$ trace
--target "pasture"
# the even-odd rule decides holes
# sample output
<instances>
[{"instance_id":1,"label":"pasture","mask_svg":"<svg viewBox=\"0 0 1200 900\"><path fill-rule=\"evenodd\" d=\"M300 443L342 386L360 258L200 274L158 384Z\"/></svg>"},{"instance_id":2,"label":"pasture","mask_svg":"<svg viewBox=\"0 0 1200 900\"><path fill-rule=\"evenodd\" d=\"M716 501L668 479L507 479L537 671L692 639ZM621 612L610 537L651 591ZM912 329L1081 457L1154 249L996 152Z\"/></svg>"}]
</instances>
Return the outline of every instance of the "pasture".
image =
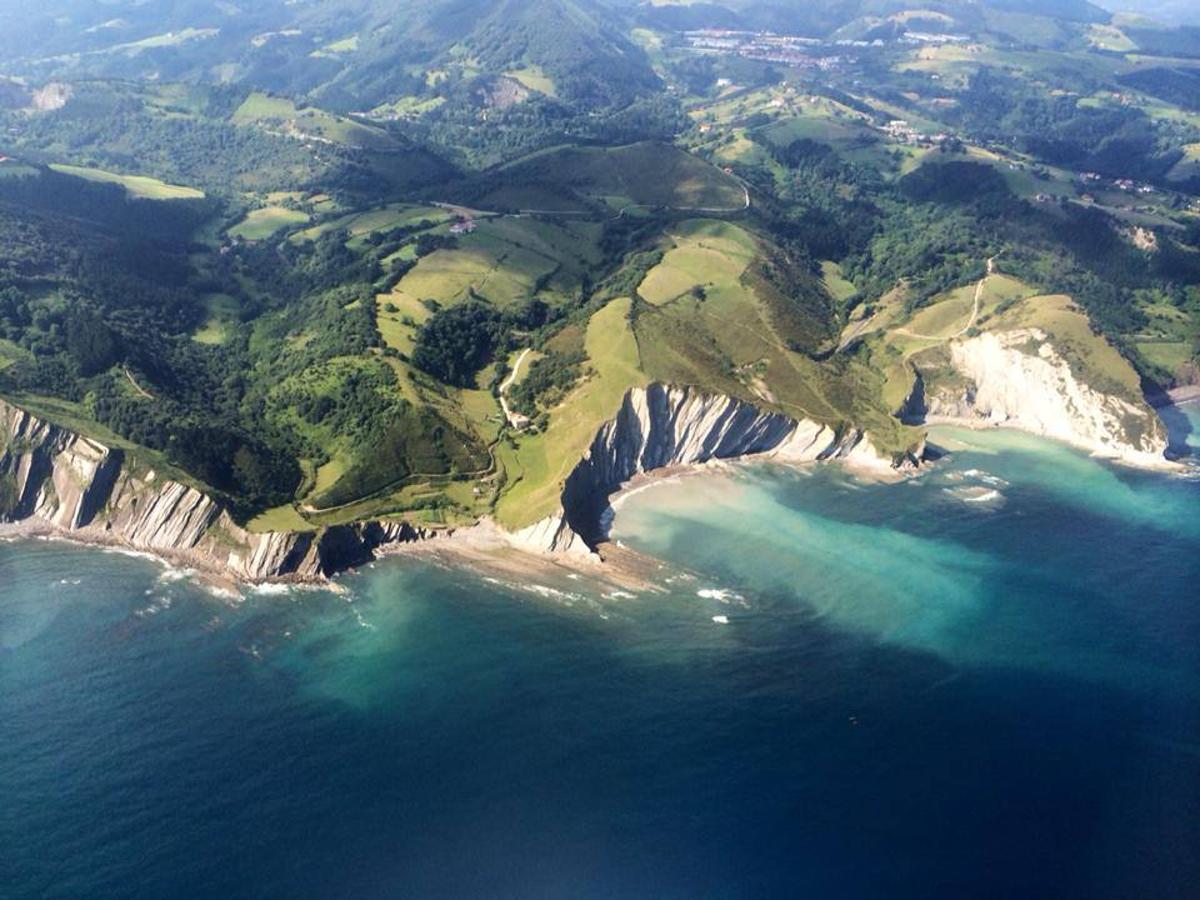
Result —
<instances>
[{"instance_id":1,"label":"pasture","mask_svg":"<svg viewBox=\"0 0 1200 900\"><path fill-rule=\"evenodd\" d=\"M208 316L203 326L192 335L192 339L198 343L213 346L224 345L238 324L241 307L237 299L227 294L212 293L204 295L202 299Z\"/></svg>"},{"instance_id":2,"label":"pasture","mask_svg":"<svg viewBox=\"0 0 1200 900\"><path fill-rule=\"evenodd\" d=\"M661 262L649 271L638 289L639 295L652 304L661 305L686 295L694 289L700 289L707 294L741 289L738 280L756 254L753 240L745 231L729 224L711 220L692 220L681 224L670 236L673 246L664 256Z\"/></svg>"},{"instance_id":3,"label":"pasture","mask_svg":"<svg viewBox=\"0 0 1200 900\"><path fill-rule=\"evenodd\" d=\"M194 188L169 184L148 176L123 175L99 169L62 164L51 164L50 168L59 173L81 178L89 181L113 184L123 187L129 196L140 199L163 200L196 200L205 198L204 192Z\"/></svg>"},{"instance_id":4,"label":"pasture","mask_svg":"<svg viewBox=\"0 0 1200 900\"><path fill-rule=\"evenodd\" d=\"M585 349L592 374L577 387L551 412L549 425L544 432L524 432L513 437L515 447L502 442L497 447L497 456L504 468L508 485L496 505L496 519L509 529L525 527L555 512L565 480L593 439L599 428L616 414L627 390L647 382L639 367L638 347L628 323L630 299L622 298L611 302L591 317L586 331Z\"/></svg>"},{"instance_id":5,"label":"pasture","mask_svg":"<svg viewBox=\"0 0 1200 900\"><path fill-rule=\"evenodd\" d=\"M228 230L228 235L233 238L239 238L249 241L255 241L267 239L282 230L309 222L309 216L304 212L280 206L269 206L250 211L241 221Z\"/></svg>"},{"instance_id":6,"label":"pasture","mask_svg":"<svg viewBox=\"0 0 1200 900\"><path fill-rule=\"evenodd\" d=\"M393 137L378 127L327 112L316 107L296 105L292 100L260 92L254 92L248 96L233 114L231 120L235 125L258 126L300 139L321 140L352 147L388 151L398 149L399 145Z\"/></svg>"},{"instance_id":7,"label":"pasture","mask_svg":"<svg viewBox=\"0 0 1200 900\"><path fill-rule=\"evenodd\" d=\"M672 145L656 142L643 142L615 148L569 147L536 154L493 171L492 179L501 183L536 184L556 189L569 197L573 195L584 203L599 202L617 210L632 206L659 207L687 210L736 212L744 208L745 194L739 181L713 165Z\"/></svg>"}]
</instances>

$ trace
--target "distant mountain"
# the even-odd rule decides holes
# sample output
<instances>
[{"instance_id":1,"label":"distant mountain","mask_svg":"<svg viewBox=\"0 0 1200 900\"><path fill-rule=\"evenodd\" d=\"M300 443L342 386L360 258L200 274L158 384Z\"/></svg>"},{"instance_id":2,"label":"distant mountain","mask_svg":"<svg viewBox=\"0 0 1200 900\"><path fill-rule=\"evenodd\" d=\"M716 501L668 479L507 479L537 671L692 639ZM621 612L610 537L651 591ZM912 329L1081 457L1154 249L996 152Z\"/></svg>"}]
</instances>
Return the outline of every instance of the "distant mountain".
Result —
<instances>
[{"instance_id":1,"label":"distant mountain","mask_svg":"<svg viewBox=\"0 0 1200 900\"><path fill-rule=\"evenodd\" d=\"M34 9L0 8L0 64L3 74L45 77L96 76L241 83L292 94L312 94L331 106L368 109L442 80L494 76L513 70L531 70L546 92L589 108L622 105L658 84L644 53L627 39L616 12L591 0L356 0L269 0L243 5L175 0L116 0L103 4L73 0L50 0Z\"/></svg>"},{"instance_id":2,"label":"distant mountain","mask_svg":"<svg viewBox=\"0 0 1200 900\"><path fill-rule=\"evenodd\" d=\"M711 0L711 2L636 3L637 14L645 21L672 28L729 28L760 29L822 37L864 36L872 28L895 23L917 30L934 30L977 33L995 31L1003 27L1005 17L1011 27L1013 16L1081 23L1107 22L1111 16L1103 9L1087 0L831 0L817 4L806 0Z\"/></svg>"},{"instance_id":3,"label":"distant mountain","mask_svg":"<svg viewBox=\"0 0 1200 900\"><path fill-rule=\"evenodd\" d=\"M1167 24L1200 26L1200 5L1193 0L1103 0L1102 5L1116 14L1135 14L1149 17Z\"/></svg>"}]
</instances>

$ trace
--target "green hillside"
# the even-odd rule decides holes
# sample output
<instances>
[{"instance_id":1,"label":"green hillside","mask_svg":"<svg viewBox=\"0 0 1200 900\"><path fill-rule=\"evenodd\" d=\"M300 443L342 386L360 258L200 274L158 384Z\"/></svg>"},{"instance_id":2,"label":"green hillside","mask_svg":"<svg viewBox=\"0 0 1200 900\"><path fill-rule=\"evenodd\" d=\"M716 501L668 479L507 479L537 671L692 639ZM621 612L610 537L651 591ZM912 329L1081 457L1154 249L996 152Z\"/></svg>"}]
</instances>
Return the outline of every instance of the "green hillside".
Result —
<instances>
[{"instance_id":1,"label":"green hillside","mask_svg":"<svg viewBox=\"0 0 1200 900\"><path fill-rule=\"evenodd\" d=\"M722 2L596 5L588 0L481 3L259 4L238 14L204 4L140 4L118 29L88 4L62 0L45 11L73 28L51 32L38 10L0 35L16 79L0 85L0 392L81 429L134 446L222 496L252 528L307 528L383 515L445 525L493 514L508 526L527 524L552 510L564 477L629 388L655 381L688 385L836 427L865 428L880 453L895 456L920 443L923 433L897 418L918 374L948 378L946 346L981 331L1038 324L1088 383L1127 398L1200 381L1200 120L1191 91L1200 63L1192 32L1106 14L1087 3L850 0L834 4Z\"/></svg>"}]
</instances>

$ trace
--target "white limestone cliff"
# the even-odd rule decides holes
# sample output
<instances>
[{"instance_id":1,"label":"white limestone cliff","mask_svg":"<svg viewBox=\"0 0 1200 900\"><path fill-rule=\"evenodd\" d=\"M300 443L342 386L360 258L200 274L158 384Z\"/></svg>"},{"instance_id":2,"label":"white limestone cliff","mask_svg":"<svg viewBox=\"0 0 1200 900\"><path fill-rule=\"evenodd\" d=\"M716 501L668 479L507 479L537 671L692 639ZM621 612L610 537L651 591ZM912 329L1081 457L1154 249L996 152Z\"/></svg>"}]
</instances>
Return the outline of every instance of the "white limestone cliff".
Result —
<instances>
[{"instance_id":1,"label":"white limestone cliff","mask_svg":"<svg viewBox=\"0 0 1200 900\"><path fill-rule=\"evenodd\" d=\"M1099 455L1136 466L1158 468L1170 465L1166 458L1167 432L1156 414L1144 401L1135 403L1082 382L1045 333L1033 327L995 333L989 332L950 344L951 363L966 384L936 387L925 396L926 420L948 419L1007 426L1060 440Z\"/></svg>"}]
</instances>

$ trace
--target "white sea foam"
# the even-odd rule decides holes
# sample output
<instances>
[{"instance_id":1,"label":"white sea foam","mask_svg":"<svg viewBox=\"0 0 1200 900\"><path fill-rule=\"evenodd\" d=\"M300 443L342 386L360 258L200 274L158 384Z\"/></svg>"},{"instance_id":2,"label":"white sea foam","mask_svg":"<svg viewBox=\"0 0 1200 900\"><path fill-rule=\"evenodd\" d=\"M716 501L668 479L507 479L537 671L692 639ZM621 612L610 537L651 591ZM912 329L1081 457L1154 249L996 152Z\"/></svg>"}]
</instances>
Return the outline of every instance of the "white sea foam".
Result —
<instances>
[{"instance_id":1,"label":"white sea foam","mask_svg":"<svg viewBox=\"0 0 1200 900\"><path fill-rule=\"evenodd\" d=\"M251 592L257 595L264 596L282 596L290 594L293 589L292 585L280 583L262 583L254 585L251 589Z\"/></svg>"},{"instance_id":2,"label":"white sea foam","mask_svg":"<svg viewBox=\"0 0 1200 900\"><path fill-rule=\"evenodd\" d=\"M185 580L193 576L195 573L193 569L177 568L168 566L160 574L156 581L161 584L169 584Z\"/></svg>"},{"instance_id":3,"label":"white sea foam","mask_svg":"<svg viewBox=\"0 0 1200 900\"><path fill-rule=\"evenodd\" d=\"M155 598L148 606L135 610L134 614L141 618L156 615L161 612L170 608L172 604L172 599L168 596L161 596Z\"/></svg>"},{"instance_id":4,"label":"white sea foam","mask_svg":"<svg viewBox=\"0 0 1200 900\"><path fill-rule=\"evenodd\" d=\"M534 583L520 586L522 590L544 598L558 601L568 606L573 605L578 602L586 602L588 598L580 594L563 590L545 585Z\"/></svg>"},{"instance_id":5,"label":"white sea foam","mask_svg":"<svg viewBox=\"0 0 1200 900\"><path fill-rule=\"evenodd\" d=\"M965 503L984 505L994 504L1004 499L1004 495L997 489L978 486L970 486L968 487L944 488L944 492L958 500Z\"/></svg>"},{"instance_id":6,"label":"white sea foam","mask_svg":"<svg viewBox=\"0 0 1200 900\"><path fill-rule=\"evenodd\" d=\"M725 625L729 624L729 618L724 615L712 615L712 621L717 624Z\"/></svg>"},{"instance_id":7,"label":"white sea foam","mask_svg":"<svg viewBox=\"0 0 1200 900\"><path fill-rule=\"evenodd\" d=\"M715 600L726 604L745 601L745 597L737 592L728 589L712 588L706 588L697 591L697 596L702 598Z\"/></svg>"},{"instance_id":8,"label":"white sea foam","mask_svg":"<svg viewBox=\"0 0 1200 900\"><path fill-rule=\"evenodd\" d=\"M998 488L1007 487L1010 483L999 477L985 471L977 469L969 469L962 473L963 476L977 480L985 484Z\"/></svg>"},{"instance_id":9,"label":"white sea foam","mask_svg":"<svg viewBox=\"0 0 1200 900\"><path fill-rule=\"evenodd\" d=\"M973 496L962 498L967 502L978 503L989 502L1002 499L1003 495L999 491L992 489Z\"/></svg>"}]
</instances>

